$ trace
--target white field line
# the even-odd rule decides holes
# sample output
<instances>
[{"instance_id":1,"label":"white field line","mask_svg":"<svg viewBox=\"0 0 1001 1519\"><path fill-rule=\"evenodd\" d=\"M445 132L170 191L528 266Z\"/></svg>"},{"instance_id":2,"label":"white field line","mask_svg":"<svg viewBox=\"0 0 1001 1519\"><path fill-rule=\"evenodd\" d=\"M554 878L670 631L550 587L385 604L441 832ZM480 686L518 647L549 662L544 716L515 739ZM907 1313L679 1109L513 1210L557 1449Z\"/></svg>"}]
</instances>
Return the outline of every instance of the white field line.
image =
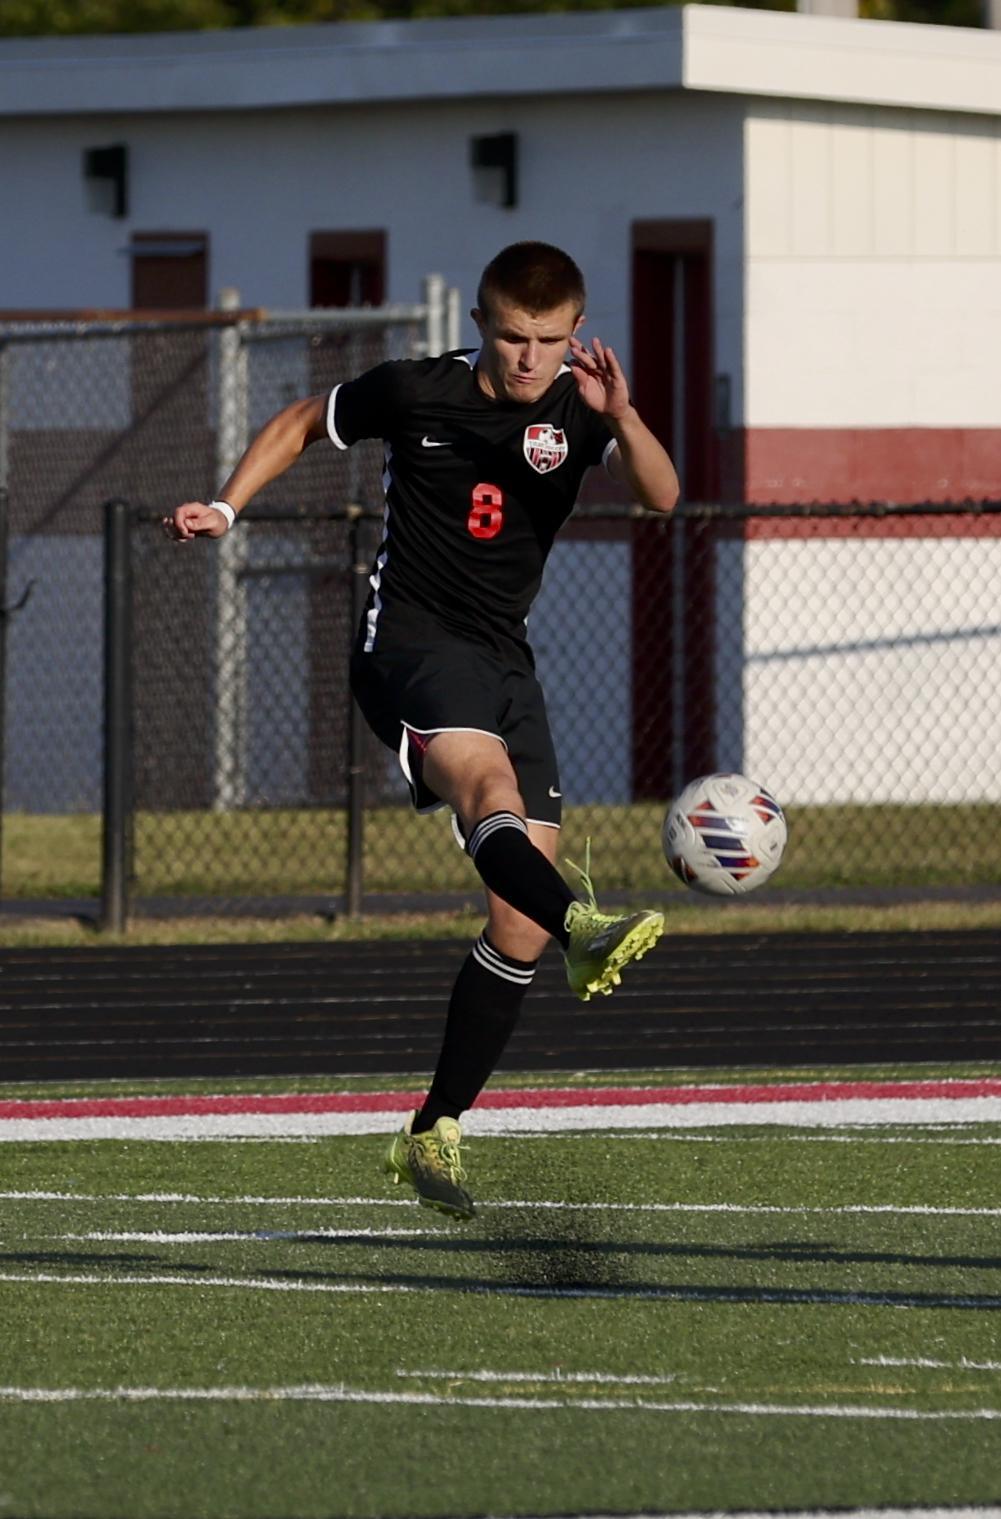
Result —
<instances>
[{"instance_id":1,"label":"white field line","mask_svg":"<svg viewBox=\"0 0 1001 1519\"><path fill-rule=\"evenodd\" d=\"M463 1130L469 1137L525 1131L550 1132L615 1129L646 1129L675 1130L759 1126L838 1128L851 1123L867 1127L894 1124L909 1126L948 1120L961 1123L1001 1121L1001 1100L995 1097L966 1097L962 1098L842 1098L783 1102L656 1104L634 1107L616 1106L540 1109L473 1110L463 1118Z\"/></svg>"},{"instance_id":2,"label":"white field line","mask_svg":"<svg viewBox=\"0 0 1001 1519\"><path fill-rule=\"evenodd\" d=\"M964 1357L954 1361L926 1358L899 1358L884 1356L861 1358L853 1360L853 1364L883 1367L910 1367L970 1371L1001 1371L1001 1361L974 1361Z\"/></svg>"},{"instance_id":3,"label":"white field line","mask_svg":"<svg viewBox=\"0 0 1001 1519\"><path fill-rule=\"evenodd\" d=\"M976 1506L958 1506L927 1508L860 1508L816 1509L805 1511L781 1510L781 1519L1001 1519L1001 1505L992 1504ZM651 1511L630 1515L578 1515L575 1519L777 1519L776 1511L750 1511L742 1509L738 1511L701 1511L684 1513L673 1511L669 1514L657 1514Z\"/></svg>"},{"instance_id":4,"label":"white field line","mask_svg":"<svg viewBox=\"0 0 1001 1519\"><path fill-rule=\"evenodd\" d=\"M190 1138L185 1136L186 1142L196 1142L200 1144L257 1145L311 1146L321 1143L326 1136L315 1134L296 1135L290 1134L248 1135L209 1134L200 1134ZM142 1143L178 1143L177 1137L169 1134L142 1136ZM123 1142L137 1137L130 1134L119 1135ZM6 1136L0 1132L0 1144Z\"/></svg>"},{"instance_id":5,"label":"white field line","mask_svg":"<svg viewBox=\"0 0 1001 1519\"><path fill-rule=\"evenodd\" d=\"M765 1135L747 1135L736 1132L708 1135L664 1129L658 1130L618 1132L614 1129L602 1131L600 1138L607 1139L611 1133L622 1142L637 1140L648 1142L731 1144L735 1143L758 1144L799 1143L963 1145L977 1147L1001 1146L1001 1138L962 1138L897 1135L874 1135L870 1125L867 1130L860 1128L853 1133L804 1135L792 1133ZM137 1135L129 1133L113 1136L122 1142L163 1143L195 1143L209 1145L265 1145L314 1146L333 1136L323 1134L277 1134L259 1135L166 1133ZM515 1131L502 1136L508 1141L579 1141L581 1137L592 1137L576 1132ZM50 1142L59 1138L51 1132L31 1137L36 1142ZM73 1134L70 1139L99 1138L106 1136ZM13 1137L0 1131L0 1143ZM501 1137L481 1134L475 1137Z\"/></svg>"},{"instance_id":6,"label":"white field line","mask_svg":"<svg viewBox=\"0 0 1001 1519\"><path fill-rule=\"evenodd\" d=\"M927 1205L855 1204L820 1206L714 1203L653 1202L647 1203L604 1202L569 1202L550 1200L504 1200L477 1202L478 1212L498 1210L586 1212L731 1214L748 1215L873 1215L945 1217L1001 1217L1001 1207L958 1207ZM170 1203L211 1206L378 1207L414 1208L414 1198L274 1196L226 1196L170 1193L122 1194L95 1194L36 1190L28 1191L0 1191L0 1200L102 1203Z\"/></svg>"},{"instance_id":7,"label":"white field line","mask_svg":"<svg viewBox=\"0 0 1001 1519\"><path fill-rule=\"evenodd\" d=\"M467 1137L505 1136L521 1132L552 1133L615 1129L653 1129L676 1130L705 1127L758 1126L802 1127L921 1125L946 1120L963 1123L1001 1121L1001 1099L994 1097L956 1098L852 1098L779 1102L616 1105L542 1108L474 1109L462 1120ZM198 1141L203 1139L264 1136L292 1137L364 1135L391 1132L404 1117L403 1109L398 1116L387 1112L271 1113L204 1114L150 1117L13 1118L0 1121L0 1142L117 1139Z\"/></svg>"},{"instance_id":8,"label":"white field line","mask_svg":"<svg viewBox=\"0 0 1001 1519\"><path fill-rule=\"evenodd\" d=\"M620 1376L611 1373L511 1372L486 1370L464 1371L430 1369L398 1370L394 1374L400 1378L423 1379L437 1379L449 1381L511 1382L569 1384L648 1385L653 1386L670 1384L678 1379L678 1374L663 1376L629 1374Z\"/></svg>"},{"instance_id":9,"label":"white field line","mask_svg":"<svg viewBox=\"0 0 1001 1519\"><path fill-rule=\"evenodd\" d=\"M767 1134L743 1134L736 1130L725 1134L702 1134L665 1129L641 1131L602 1130L600 1136L604 1141L612 1135L621 1142L633 1141L675 1143L739 1144L814 1143L857 1144L959 1145L977 1147L1001 1147L1001 1138L956 1138L934 1135L881 1135L872 1133L873 1126L853 1128L845 1124L841 1134L800 1134L792 1132ZM194 1143L206 1145L255 1145L316 1146L333 1136L323 1134L277 1134L259 1135L166 1133L137 1135L129 1133L113 1136L121 1142L164 1143ZM579 1132L526 1131L507 1132L503 1137L508 1141L580 1142L581 1138L598 1137ZM59 1136L47 1133L33 1136L35 1142L51 1142ZM75 1134L68 1137L79 1139L108 1137ZM11 1137L0 1131L0 1143ZM502 1136L480 1134L478 1138ZM924 1125L930 1130L940 1126Z\"/></svg>"},{"instance_id":10,"label":"white field line","mask_svg":"<svg viewBox=\"0 0 1001 1519\"><path fill-rule=\"evenodd\" d=\"M810 1405L588 1398L458 1396L429 1393L389 1392L351 1388L341 1385L308 1385L279 1387L155 1388L146 1387L87 1388L58 1388L0 1387L0 1403L50 1403L80 1401L119 1402L265 1402L290 1401L473 1408L614 1413L713 1414L767 1417L791 1417L928 1422L981 1422L1001 1420L1001 1409L981 1408L968 1410L895 1408L860 1405Z\"/></svg>"},{"instance_id":11,"label":"white field line","mask_svg":"<svg viewBox=\"0 0 1001 1519\"><path fill-rule=\"evenodd\" d=\"M46 1239L78 1243L86 1242L174 1244L237 1242L245 1244L283 1242L311 1242L319 1239L347 1242L371 1238L396 1240L445 1236L454 1232L446 1228L393 1229L365 1228L337 1230L320 1228L294 1231L275 1231L271 1230L219 1232L124 1231L120 1232L98 1231L39 1236Z\"/></svg>"},{"instance_id":12,"label":"white field line","mask_svg":"<svg viewBox=\"0 0 1001 1519\"><path fill-rule=\"evenodd\" d=\"M611 1137L622 1143L636 1141L675 1144L790 1144L805 1143L869 1145L923 1145L993 1147L1001 1146L1001 1137L959 1138L934 1133L921 1135L901 1134L873 1134L871 1130L852 1130L846 1125L844 1132L837 1134L742 1134L735 1132L720 1134L705 1134L662 1130L628 1131L605 1130L600 1137L605 1140ZM526 1132L504 1136L508 1142L537 1140L552 1144L560 1142L579 1143L583 1136L575 1133ZM268 1141L243 1139L221 1140L217 1142L240 1143L264 1143ZM301 1138L281 1141L285 1143L311 1144L319 1141ZM933 1130L938 1126L928 1125Z\"/></svg>"},{"instance_id":13,"label":"white field line","mask_svg":"<svg viewBox=\"0 0 1001 1519\"><path fill-rule=\"evenodd\" d=\"M330 1293L343 1295L363 1294L411 1293L426 1290L415 1286L392 1284L314 1282L247 1277L205 1276L177 1276L166 1274L143 1275L82 1273L18 1273L0 1272L0 1283L6 1282L116 1287L121 1286L173 1286L201 1288L212 1287L251 1290Z\"/></svg>"},{"instance_id":14,"label":"white field line","mask_svg":"<svg viewBox=\"0 0 1001 1519\"><path fill-rule=\"evenodd\" d=\"M670 1143L741 1144L805 1143L946 1145L1001 1146L1001 1138L954 1138L936 1135L876 1134L873 1125L863 1128L844 1125L840 1134L800 1134L793 1132L765 1134L744 1134L736 1130L722 1134L710 1134L673 1130L623 1130L612 1127L591 1135L581 1131L556 1132L534 1131L513 1131L502 1136L478 1134L477 1138L503 1137L507 1141L579 1142L583 1138L599 1137L603 1140L613 1137L622 1142L636 1141ZM69 1139L115 1138L119 1142L248 1146L280 1145L306 1147L320 1144L334 1136L323 1134L272 1134L266 1135L149 1133L140 1135L129 1132L111 1136L72 1134ZM26 1142L57 1142L60 1137L51 1132L32 1136ZM0 1143L13 1137L0 1131ZM937 1125L923 1125L933 1131ZM468 1139L468 1123L464 1129Z\"/></svg>"},{"instance_id":15,"label":"white field line","mask_svg":"<svg viewBox=\"0 0 1001 1519\"><path fill-rule=\"evenodd\" d=\"M846 1508L797 1511L782 1509L780 1519L1001 1519L1001 1505L991 1504L976 1506L958 1506L927 1508ZM750 1511L742 1509L738 1511L701 1511L684 1513L673 1511L669 1514L660 1514L647 1510L641 1514L623 1515L578 1515L575 1519L777 1519L776 1511Z\"/></svg>"},{"instance_id":16,"label":"white field line","mask_svg":"<svg viewBox=\"0 0 1001 1519\"><path fill-rule=\"evenodd\" d=\"M853 1132L824 1134L714 1135L653 1131L646 1133L630 1133L615 1136L623 1141L636 1139L665 1140L675 1143L734 1144L793 1144L806 1143L868 1145L891 1144L963 1146L1001 1146L1001 1137L954 1138L948 1133L920 1135L898 1134L874 1134L870 1132ZM578 1136L526 1135L522 1138L545 1138L551 1141Z\"/></svg>"}]
</instances>

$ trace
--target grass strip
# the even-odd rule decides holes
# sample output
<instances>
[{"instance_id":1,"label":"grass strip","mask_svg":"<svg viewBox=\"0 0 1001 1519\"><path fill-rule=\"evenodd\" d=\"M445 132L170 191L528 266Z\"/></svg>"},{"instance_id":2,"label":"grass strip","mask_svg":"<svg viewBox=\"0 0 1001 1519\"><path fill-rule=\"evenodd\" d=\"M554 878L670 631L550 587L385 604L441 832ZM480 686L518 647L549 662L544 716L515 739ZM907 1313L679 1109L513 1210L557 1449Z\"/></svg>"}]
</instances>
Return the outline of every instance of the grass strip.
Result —
<instances>
[{"instance_id":1,"label":"grass strip","mask_svg":"<svg viewBox=\"0 0 1001 1519\"><path fill-rule=\"evenodd\" d=\"M344 891L347 847L346 814L339 809L256 809L228 811L139 812L134 821L136 888L139 895L269 896L306 894L337 895ZM843 886L1001 884L1001 807L990 804L904 806L879 804L789 808L789 843L781 869L781 884L791 889ZM97 814L43 815L11 813L4 818L3 877L5 894L15 897L91 897L99 892L101 821ZM445 814L423 819L398 807L370 809L365 816L364 877L369 892L410 892L418 881L424 890L479 891L472 864L455 845ZM663 802L567 807L561 839L564 858L581 859L585 839L590 836L600 884L605 891L682 892L666 869L660 844Z\"/></svg>"},{"instance_id":2,"label":"grass strip","mask_svg":"<svg viewBox=\"0 0 1001 1519\"><path fill-rule=\"evenodd\" d=\"M0 948L95 948L170 945L329 943L419 939L475 940L483 925L482 911L406 913L335 918L301 915L285 917L204 916L132 919L124 933L100 932L94 924L71 917L22 917L11 914L0 918ZM934 901L845 906L794 905L773 903L765 893L750 901L697 904L673 896L665 904L669 933L705 935L783 933L855 934L905 932L942 932L1001 929L1001 902L938 902Z\"/></svg>"}]
</instances>

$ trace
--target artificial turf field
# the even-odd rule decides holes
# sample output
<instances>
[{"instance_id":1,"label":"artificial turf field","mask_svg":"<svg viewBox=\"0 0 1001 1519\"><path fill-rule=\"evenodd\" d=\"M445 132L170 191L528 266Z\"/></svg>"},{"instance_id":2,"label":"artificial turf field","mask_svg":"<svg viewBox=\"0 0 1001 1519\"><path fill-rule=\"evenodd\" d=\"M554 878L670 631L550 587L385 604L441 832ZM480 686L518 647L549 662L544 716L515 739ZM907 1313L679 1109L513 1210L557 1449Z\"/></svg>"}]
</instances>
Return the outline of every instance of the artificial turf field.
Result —
<instances>
[{"instance_id":1,"label":"artificial turf field","mask_svg":"<svg viewBox=\"0 0 1001 1519\"><path fill-rule=\"evenodd\" d=\"M380 1172L381 1133L309 1134L280 1119L268 1135L89 1138L0 1143L4 1228L0 1280L0 1515L82 1519L350 1516L550 1515L849 1508L886 1505L1001 1506L1001 1191L997 1182L1001 1126L947 1102L933 1115L837 1120L822 1102L788 1122L755 1122L761 1110L728 1102L725 1122L632 1121L573 1131L486 1133L469 1141L470 1183L480 1210L471 1224L453 1224L403 1198ZM687 1072L684 1083L740 1084L747 1073ZM294 1081L258 1081L261 1093L295 1092ZM680 1080L657 1072L631 1074L634 1083ZM983 1064L962 1074L997 1078L1001 1069ZM955 1077L956 1066L921 1073Z\"/></svg>"}]
</instances>

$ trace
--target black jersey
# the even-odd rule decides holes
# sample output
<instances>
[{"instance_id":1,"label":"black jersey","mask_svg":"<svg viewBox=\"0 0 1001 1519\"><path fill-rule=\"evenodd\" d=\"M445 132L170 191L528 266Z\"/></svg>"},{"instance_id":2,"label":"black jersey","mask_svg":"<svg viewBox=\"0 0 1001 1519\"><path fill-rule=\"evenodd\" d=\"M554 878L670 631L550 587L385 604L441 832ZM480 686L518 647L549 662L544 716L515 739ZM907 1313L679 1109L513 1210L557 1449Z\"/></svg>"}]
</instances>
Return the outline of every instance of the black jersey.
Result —
<instances>
[{"instance_id":1,"label":"black jersey","mask_svg":"<svg viewBox=\"0 0 1001 1519\"><path fill-rule=\"evenodd\" d=\"M328 407L328 433L342 449L363 438L382 438L386 444L386 523L374 568L363 630L364 647L373 648L379 631L405 625L410 614L479 641L524 635L524 623L557 530L571 513L585 470L603 460L614 438L604 420L580 400L574 378L566 366L538 402L522 403L491 399L480 389L474 370L476 353L458 352L427 360L386 362L333 390Z\"/></svg>"}]
</instances>

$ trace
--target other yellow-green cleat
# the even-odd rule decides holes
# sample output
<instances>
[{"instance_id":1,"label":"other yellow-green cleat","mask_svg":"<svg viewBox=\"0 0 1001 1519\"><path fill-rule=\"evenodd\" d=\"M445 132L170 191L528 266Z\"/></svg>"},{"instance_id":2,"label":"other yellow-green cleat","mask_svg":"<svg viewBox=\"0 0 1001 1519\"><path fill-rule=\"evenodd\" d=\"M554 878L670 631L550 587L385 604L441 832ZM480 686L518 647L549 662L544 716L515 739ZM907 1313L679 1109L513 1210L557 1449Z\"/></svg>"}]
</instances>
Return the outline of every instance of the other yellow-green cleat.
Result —
<instances>
[{"instance_id":1,"label":"other yellow-green cleat","mask_svg":"<svg viewBox=\"0 0 1001 1519\"><path fill-rule=\"evenodd\" d=\"M628 915L609 915L598 911L590 875L590 839L587 839L584 869L568 861L580 876L589 900L572 903L568 909L564 922L570 941L565 953L567 977L571 990L584 1002L595 993L607 995L621 982L621 970L632 961L640 959L657 941L664 930L664 916L660 911L646 910Z\"/></svg>"},{"instance_id":2,"label":"other yellow-green cleat","mask_svg":"<svg viewBox=\"0 0 1001 1519\"><path fill-rule=\"evenodd\" d=\"M460 1158L461 1130L457 1121L449 1117L441 1117L430 1130L414 1135L411 1128L417 1112L412 1112L401 1130L393 1136L385 1159L384 1168L397 1184L402 1181L413 1187L421 1204L457 1219L467 1220L475 1217L473 1199L461 1184L466 1176Z\"/></svg>"}]
</instances>

